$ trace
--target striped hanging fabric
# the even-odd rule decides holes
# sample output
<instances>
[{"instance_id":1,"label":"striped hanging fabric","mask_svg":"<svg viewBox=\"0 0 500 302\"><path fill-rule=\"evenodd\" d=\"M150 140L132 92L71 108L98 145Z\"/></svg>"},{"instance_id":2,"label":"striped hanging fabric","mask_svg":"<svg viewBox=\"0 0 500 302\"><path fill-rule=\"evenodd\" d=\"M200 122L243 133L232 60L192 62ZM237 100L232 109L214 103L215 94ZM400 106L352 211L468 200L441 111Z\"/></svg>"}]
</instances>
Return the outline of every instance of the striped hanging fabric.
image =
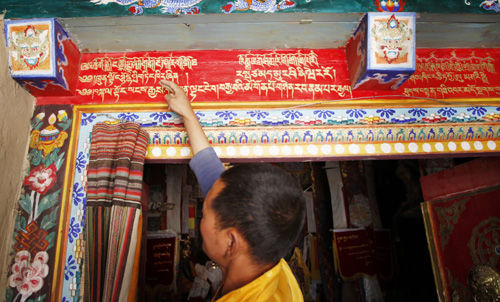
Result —
<instances>
[{"instance_id":1,"label":"striped hanging fabric","mask_svg":"<svg viewBox=\"0 0 500 302\"><path fill-rule=\"evenodd\" d=\"M84 282L85 286L84 301L133 301L137 286L138 264L140 253L140 243L142 230L141 199L144 161L148 142L148 134L136 123L123 123L112 125L104 123L99 123L93 126L89 165L88 169L86 231L86 252Z\"/></svg>"}]
</instances>

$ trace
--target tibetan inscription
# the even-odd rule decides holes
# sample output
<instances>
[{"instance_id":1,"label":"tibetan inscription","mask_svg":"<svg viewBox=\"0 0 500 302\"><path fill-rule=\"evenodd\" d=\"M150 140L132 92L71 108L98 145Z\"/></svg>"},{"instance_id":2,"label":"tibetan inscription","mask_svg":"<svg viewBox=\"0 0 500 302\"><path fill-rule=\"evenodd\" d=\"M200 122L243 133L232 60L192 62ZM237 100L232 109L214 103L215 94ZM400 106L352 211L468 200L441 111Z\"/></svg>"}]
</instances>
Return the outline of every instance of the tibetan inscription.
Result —
<instances>
[{"instance_id":1,"label":"tibetan inscription","mask_svg":"<svg viewBox=\"0 0 500 302\"><path fill-rule=\"evenodd\" d=\"M295 49L293 50L211 50L156 52L140 52L93 54L83 54L80 66L79 81L75 97L65 98L74 104L122 103L140 103L163 102L164 92L158 82L163 79L174 81L183 87L192 102L291 101L300 101L317 102L389 96L393 97L442 99L453 98L496 98L500 96L500 49L417 49L416 71L402 87L393 91L352 91L347 68L345 49ZM41 99L39 103L52 102Z\"/></svg>"},{"instance_id":2,"label":"tibetan inscription","mask_svg":"<svg viewBox=\"0 0 500 302\"><path fill-rule=\"evenodd\" d=\"M474 97L496 97L500 96L500 83L498 74L499 70L500 51L498 49L480 50L482 49L468 50L459 49L446 51L438 50L422 49L424 50L417 51L416 70L415 74L410 77L408 85L402 89L405 96L415 96L440 99L447 98Z\"/></svg>"},{"instance_id":3,"label":"tibetan inscription","mask_svg":"<svg viewBox=\"0 0 500 302\"><path fill-rule=\"evenodd\" d=\"M97 55L93 54L84 56L81 63L80 84L77 90L78 96L89 97L95 101L106 102L111 100L116 102L127 101L151 101L162 100L164 92L158 83L163 79L171 80L182 86L193 102L215 101L264 100L268 101L288 99L305 100L350 98L353 94L347 81L337 81L337 68L346 69L340 50L287 50L285 51L209 51L132 53Z\"/></svg>"}]
</instances>

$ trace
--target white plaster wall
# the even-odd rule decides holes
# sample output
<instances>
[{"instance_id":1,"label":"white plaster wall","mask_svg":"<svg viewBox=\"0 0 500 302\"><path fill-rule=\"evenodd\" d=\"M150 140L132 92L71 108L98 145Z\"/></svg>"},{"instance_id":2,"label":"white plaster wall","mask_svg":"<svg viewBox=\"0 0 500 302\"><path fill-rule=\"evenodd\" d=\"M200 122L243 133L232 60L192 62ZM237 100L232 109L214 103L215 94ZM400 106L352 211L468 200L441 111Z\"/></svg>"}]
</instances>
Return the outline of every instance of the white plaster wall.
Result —
<instances>
[{"instance_id":1,"label":"white plaster wall","mask_svg":"<svg viewBox=\"0 0 500 302\"><path fill-rule=\"evenodd\" d=\"M17 199L19 195L24 174L24 168L27 163L26 157L30 130L30 119L33 113L36 99L27 92L10 77L8 66L7 53L4 33L4 19L3 14L0 14L0 27L1 31L0 44L0 301L5 300L5 291L7 287L7 281L9 270L9 265L11 258L9 255L11 244Z\"/></svg>"}]
</instances>

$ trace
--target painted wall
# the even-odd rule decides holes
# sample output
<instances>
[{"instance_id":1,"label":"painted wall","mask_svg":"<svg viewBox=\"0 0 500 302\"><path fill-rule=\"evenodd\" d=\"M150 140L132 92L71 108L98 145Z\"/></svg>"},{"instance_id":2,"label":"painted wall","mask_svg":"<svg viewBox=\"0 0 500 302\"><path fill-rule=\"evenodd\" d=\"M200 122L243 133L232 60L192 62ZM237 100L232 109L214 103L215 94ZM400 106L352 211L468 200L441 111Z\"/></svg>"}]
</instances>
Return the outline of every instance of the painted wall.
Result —
<instances>
[{"instance_id":1,"label":"painted wall","mask_svg":"<svg viewBox=\"0 0 500 302\"><path fill-rule=\"evenodd\" d=\"M15 207L21 188L23 176L23 168L27 163L26 158L28 143L28 139L30 132L30 119L33 113L35 102L35 98L28 93L11 78L8 67L7 58L7 49L5 45L5 40L1 37L0 42L0 102L1 106L0 115L0 168L0 213L0 256L0 284L7 284L7 275L10 269L8 265L11 261L9 254L13 230L15 214ZM0 286L0 297L5 297L5 292L6 286ZM0 15L0 25L3 29L3 15Z\"/></svg>"}]
</instances>

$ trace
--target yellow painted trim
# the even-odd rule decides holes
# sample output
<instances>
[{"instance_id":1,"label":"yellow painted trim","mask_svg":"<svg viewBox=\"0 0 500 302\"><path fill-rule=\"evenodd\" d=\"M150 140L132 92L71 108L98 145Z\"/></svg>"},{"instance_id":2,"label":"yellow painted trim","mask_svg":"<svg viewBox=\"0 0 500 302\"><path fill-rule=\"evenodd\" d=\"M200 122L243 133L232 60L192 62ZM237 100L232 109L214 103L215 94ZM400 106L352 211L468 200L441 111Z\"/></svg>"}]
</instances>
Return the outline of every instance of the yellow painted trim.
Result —
<instances>
[{"instance_id":1,"label":"yellow painted trim","mask_svg":"<svg viewBox=\"0 0 500 302\"><path fill-rule=\"evenodd\" d=\"M336 108L340 109L361 108L378 108L389 107L393 108L432 107L459 107L482 106L500 106L500 98L467 98L445 99L432 99L410 98L399 98L389 99L385 98L357 99L351 99L303 101L283 101L227 102L193 102L192 106L194 110L227 109L253 109L257 108L276 109L305 108ZM166 103L146 103L142 104L134 103L129 104L116 104L74 105L81 110L87 112L97 112L105 110L108 112L115 112L127 110L133 110L138 112L154 110L169 111Z\"/></svg>"},{"instance_id":2,"label":"yellow painted trim","mask_svg":"<svg viewBox=\"0 0 500 302\"><path fill-rule=\"evenodd\" d=\"M54 301L60 301L62 297L62 288L63 284L65 260L68 235L68 225L71 208L71 200L74 176L74 167L76 159L76 145L79 138L80 130L76 128L80 123L80 116L77 112L77 110L74 106L73 111L73 121L67 156L64 179L60 210L59 223L57 231L57 239L54 262L54 267L52 287L52 291L51 295Z\"/></svg>"},{"instance_id":3,"label":"yellow painted trim","mask_svg":"<svg viewBox=\"0 0 500 302\"><path fill-rule=\"evenodd\" d=\"M439 256L437 252L438 247L436 245L435 239L438 235L434 233L433 225L432 220L432 215L430 207L430 202L421 202L421 210L423 215L423 219L424 223L427 242L430 255L433 273L436 287L437 295L441 301L445 301L445 297L444 284L441 273L439 262Z\"/></svg>"},{"instance_id":4,"label":"yellow painted trim","mask_svg":"<svg viewBox=\"0 0 500 302\"><path fill-rule=\"evenodd\" d=\"M394 108L417 107L447 107L451 106L456 107L479 106L496 106L500 105L500 98L467 98L445 99L438 99L412 98L414 97L402 98L376 98L356 99L322 100L294 101L242 102L198 102L192 103L193 109L215 109L219 108L232 109L246 109L265 108L269 109L276 108L276 109L293 107L302 108L344 108L348 109L353 108L373 108L390 107Z\"/></svg>"},{"instance_id":5,"label":"yellow painted trim","mask_svg":"<svg viewBox=\"0 0 500 302\"><path fill-rule=\"evenodd\" d=\"M78 113L84 113L107 112L121 112L127 110L133 110L137 112L146 111L156 110L169 111L166 104L147 103L149 104L139 104L135 103L133 104L110 104L88 105L75 105L74 107Z\"/></svg>"}]
</instances>

